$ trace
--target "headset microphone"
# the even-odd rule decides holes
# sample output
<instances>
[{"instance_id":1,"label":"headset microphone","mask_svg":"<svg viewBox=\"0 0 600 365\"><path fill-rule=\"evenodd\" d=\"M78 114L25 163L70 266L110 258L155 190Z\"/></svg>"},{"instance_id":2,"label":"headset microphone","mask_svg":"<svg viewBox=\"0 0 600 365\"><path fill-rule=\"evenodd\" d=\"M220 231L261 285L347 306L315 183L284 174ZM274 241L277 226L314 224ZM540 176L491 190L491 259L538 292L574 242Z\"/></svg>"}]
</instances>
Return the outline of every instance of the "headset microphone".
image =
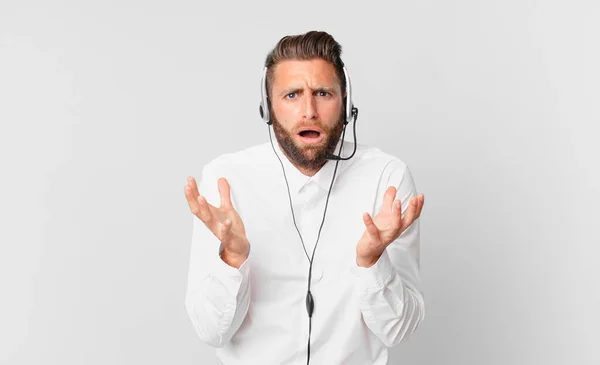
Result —
<instances>
[{"instance_id":1,"label":"headset microphone","mask_svg":"<svg viewBox=\"0 0 600 365\"><path fill-rule=\"evenodd\" d=\"M347 160L351 159L354 155L356 151L357 146L356 131L356 122L358 114L358 108L354 107L352 107L351 115L353 116L353 121L354 121L353 125L354 145L353 151L351 155L350 156L345 158L328 153L326 155L326 159L331 160Z\"/></svg>"}]
</instances>

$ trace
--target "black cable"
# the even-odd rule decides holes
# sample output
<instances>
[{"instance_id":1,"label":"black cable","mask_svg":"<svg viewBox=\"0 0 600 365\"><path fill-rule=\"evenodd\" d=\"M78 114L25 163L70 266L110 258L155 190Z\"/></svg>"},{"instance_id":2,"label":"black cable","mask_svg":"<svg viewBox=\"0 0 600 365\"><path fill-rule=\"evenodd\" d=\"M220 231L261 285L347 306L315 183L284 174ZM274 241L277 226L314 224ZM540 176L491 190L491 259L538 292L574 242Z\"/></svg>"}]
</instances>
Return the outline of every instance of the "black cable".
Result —
<instances>
[{"instance_id":1,"label":"black cable","mask_svg":"<svg viewBox=\"0 0 600 365\"><path fill-rule=\"evenodd\" d=\"M270 141L273 150L281 165L288 192L290 207L292 214L293 221L299 236L309 263L309 272L307 289L306 304L307 310L309 317L309 332L307 348L307 365L310 363L310 341L312 329L312 315L314 308L314 300L310 290L312 275L312 266L317 246L319 241L322 228L324 224L329 199L339 163L343 158L340 157L343 146L346 128L346 123L344 126L341 142L336 160L336 164L326 200L322 221L319 229L317 239L311 257L309 258L303 239L296 223L292 200L288 182L283 163L275 150L272 139L270 125L268 123ZM354 114L354 129L356 124L357 110ZM355 145L355 149L350 157L343 159L348 159L352 157L356 149ZM356 145L356 135L354 135L355 143Z\"/></svg>"}]
</instances>

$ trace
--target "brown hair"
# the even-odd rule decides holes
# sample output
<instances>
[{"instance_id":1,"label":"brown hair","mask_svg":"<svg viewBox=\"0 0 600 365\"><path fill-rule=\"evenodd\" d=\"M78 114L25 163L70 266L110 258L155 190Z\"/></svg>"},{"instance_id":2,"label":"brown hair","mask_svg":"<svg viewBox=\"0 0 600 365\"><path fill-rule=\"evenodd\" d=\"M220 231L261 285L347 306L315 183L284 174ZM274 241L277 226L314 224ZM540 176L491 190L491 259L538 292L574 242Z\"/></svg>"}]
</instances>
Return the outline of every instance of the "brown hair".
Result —
<instances>
[{"instance_id":1,"label":"brown hair","mask_svg":"<svg viewBox=\"0 0 600 365\"><path fill-rule=\"evenodd\" d=\"M270 85L272 85L274 68L279 62L287 60L304 60L321 59L331 62L335 68L337 77L340 82L342 94L342 96L346 88L346 82L343 69L344 64L341 59L342 47L331 35L323 31L310 31L304 34L288 36L281 38L272 51L267 56L265 62L267 69L267 95L270 95Z\"/></svg>"}]
</instances>

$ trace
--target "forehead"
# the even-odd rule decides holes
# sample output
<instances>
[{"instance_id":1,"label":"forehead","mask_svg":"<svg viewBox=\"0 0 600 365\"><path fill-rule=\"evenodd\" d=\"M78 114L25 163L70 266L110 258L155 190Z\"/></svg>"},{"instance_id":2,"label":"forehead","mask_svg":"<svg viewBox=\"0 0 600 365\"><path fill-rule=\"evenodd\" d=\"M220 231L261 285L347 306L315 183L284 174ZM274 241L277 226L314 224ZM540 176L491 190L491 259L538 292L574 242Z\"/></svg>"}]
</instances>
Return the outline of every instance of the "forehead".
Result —
<instances>
[{"instance_id":1,"label":"forehead","mask_svg":"<svg viewBox=\"0 0 600 365\"><path fill-rule=\"evenodd\" d=\"M310 87L317 86L326 86L330 87L339 86L339 82L335 68L332 63L321 59L314 59L312 60L286 60L281 62L276 65L273 74L273 88L284 88L292 85L301 86L305 85Z\"/></svg>"}]
</instances>

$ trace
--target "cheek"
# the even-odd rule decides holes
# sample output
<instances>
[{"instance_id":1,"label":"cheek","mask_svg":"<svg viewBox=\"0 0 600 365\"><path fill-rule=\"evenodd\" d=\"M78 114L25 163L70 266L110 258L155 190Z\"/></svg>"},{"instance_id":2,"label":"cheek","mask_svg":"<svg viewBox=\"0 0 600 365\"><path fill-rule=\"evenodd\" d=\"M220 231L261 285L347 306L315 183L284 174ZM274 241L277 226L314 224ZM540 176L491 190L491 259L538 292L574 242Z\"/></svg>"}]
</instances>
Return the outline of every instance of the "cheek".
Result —
<instances>
[{"instance_id":1,"label":"cheek","mask_svg":"<svg viewBox=\"0 0 600 365\"><path fill-rule=\"evenodd\" d=\"M276 116L279 123L287 128L291 126L297 118L297 113L293 105L279 104L281 105L273 106L273 110Z\"/></svg>"},{"instance_id":2,"label":"cheek","mask_svg":"<svg viewBox=\"0 0 600 365\"><path fill-rule=\"evenodd\" d=\"M329 124L333 124L337 121L341 114L343 110L343 108L340 103L322 103L319 108L319 115L321 115L322 119Z\"/></svg>"}]
</instances>

